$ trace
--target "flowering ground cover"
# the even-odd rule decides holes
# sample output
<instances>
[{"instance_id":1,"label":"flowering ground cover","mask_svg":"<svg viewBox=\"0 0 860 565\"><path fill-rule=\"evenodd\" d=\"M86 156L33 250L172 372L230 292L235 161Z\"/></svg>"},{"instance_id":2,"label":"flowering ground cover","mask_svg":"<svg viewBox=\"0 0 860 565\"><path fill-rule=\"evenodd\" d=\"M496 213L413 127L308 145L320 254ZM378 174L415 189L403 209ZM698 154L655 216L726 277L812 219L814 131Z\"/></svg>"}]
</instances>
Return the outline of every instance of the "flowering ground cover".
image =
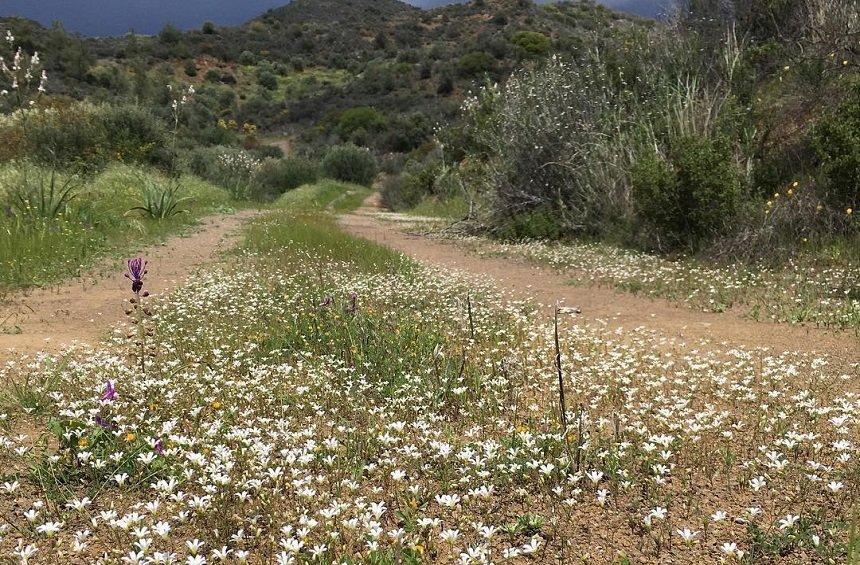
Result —
<instances>
[{"instance_id":1,"label":"flowering ground cover","mask_svg":"<svg viewBox=\"0 0 860 565\"><path fill-rule=\"evenodd\" d=\"M425 270L384 248L343 235L329 217L281 210L252 224L239 254L207 269L169 297L147 297L145 265L131 264L129 324L96 349L19 360L2 369L5 392L0 413L0 555L22 562L188 563L649 562L845 562L858 557L860 403L857 366L834 366L825 358L703 346L690 349L667 346L664 338L642 332L617 335L581 324L571 312L559 312L557 326L527 304L506 299L492 287L455 273Z\"/></svg>"},{"instance_id":2,"label":"flowering ground cover","mask_svg":"<svg viewBox=\"0 0 860 565\"><path fill-rule=\"evenodd\" d=\"M860 265L849 260L834 263L828 266L809 260L793 260L779 266L734 264L725 265L705 264L689 260L673 260L650 254L599 243L551 243L536 241L513 243L492 242L482 238L466 237L456 241L482 254L521 258L547 265L571 274L575 284L606 286L649 296L664 298L686 304L701 311L720 312L739 307L753 318L778 322L806 323L835 328L860 330Z\"/></svg>"}]
</instances>

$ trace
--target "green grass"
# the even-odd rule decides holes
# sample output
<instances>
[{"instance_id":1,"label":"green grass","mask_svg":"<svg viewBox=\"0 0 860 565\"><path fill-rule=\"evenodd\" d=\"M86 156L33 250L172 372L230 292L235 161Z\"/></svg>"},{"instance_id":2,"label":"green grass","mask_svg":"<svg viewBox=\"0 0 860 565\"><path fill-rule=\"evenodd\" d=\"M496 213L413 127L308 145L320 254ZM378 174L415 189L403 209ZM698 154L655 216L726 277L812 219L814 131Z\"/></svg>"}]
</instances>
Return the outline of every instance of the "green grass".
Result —
<instances>
[{"instance_id":1,"label":"green grass","mask_svg":"<svg viewBox=\"0 0 860 565\"><path fill-rule=\"evenodd\" d=\"M79 274L99 258L115 253L125 253L160 240L193 224L202 216L229 205L229 199L225 191L195 177L185 176L181 180L183 194L193 199L186 205L188 212L161 220L152 219L137 213L126 213L140 202L141 189L146 180L160 180L152 170L122 165L113 165L96 176L78 181L75 190L76 195L66 212L55 218L35 218L11 213L0 216L0 294L22 288L51 284ZM8 203L20 179L20 173L11 164L0 168L0 202ZM44 170L31 169L28 174L46 174Z\"/></svg>"},{"instance_id":2,"label":"green grass","mask_svg":"<svg viewBox=\"0 0 860 565\"><path fill-rule=\"evenodd\" d=\"M467 216L469 209L469 203L461 196L457 195L449 198L426 197L416 206L407 212L411 215L430 217L435 217L447 219L461 219Z\"/></svg>"},{"instance_id":3,"label":"green grass","mask_svg":"<svg viewBox=\"0 0 860 565\"><path fill-rule=\"evenodd\" d=\"M326 263L342 262L349 263L352 268L365 272L398 272L410 269L410 262L402 255L385 247L363 239L353 237L345 233L337 226L336 219L331 215L298 209L289 209L276 211L251 223L246 230L242 250L264 254L276 253L281 256L315 256L323 258Z\"/></svg>"},{"instance_id":4,"label":"green grass","mask_svg":"<svg viewBox=\"0 0 860 565\"><path fill-rule=\"evenodd\" d=\"M338 213L344 213L352 211L358 208L371 192L369 188L358 185L340 182L329 179L325 179L316 183L302 186L287 192L279 198L275 205L280 208L309 211L313 210L318 211L327 210Z\"/></svg>"}]
</instances>

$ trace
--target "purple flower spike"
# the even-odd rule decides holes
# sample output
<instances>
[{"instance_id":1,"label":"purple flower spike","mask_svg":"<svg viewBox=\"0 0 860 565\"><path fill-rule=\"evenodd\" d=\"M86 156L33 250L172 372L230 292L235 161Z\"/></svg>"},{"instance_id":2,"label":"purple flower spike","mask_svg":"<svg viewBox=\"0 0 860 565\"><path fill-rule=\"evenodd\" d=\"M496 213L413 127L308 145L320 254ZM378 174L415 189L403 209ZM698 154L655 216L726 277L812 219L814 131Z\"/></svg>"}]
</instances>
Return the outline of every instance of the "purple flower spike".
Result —
<instances>
[{"instance_id":1,"label":"purple flower spike","mask_svg":"<svg viewBox=\"0 0 860 565\"><path fill-rule=\"evenodd\" d=\"M104 393L100 397L102 401L112 401L116 399L118 395L112 383L112 381L108 380L106 386Z\"/></svg>"},{"instance_id":2,"label":"purple flower spike","mask_svg":"<svg viewBox=\"0 0 860 565\"><path fill-rule=\"evenodd\" d=\"M135 293L139 293L143 287L143 279L147 272L147 262L142 258L138 257L127 260L128 269L124 276L132 282L132 291Z\"/></svg>"}]
</instances>

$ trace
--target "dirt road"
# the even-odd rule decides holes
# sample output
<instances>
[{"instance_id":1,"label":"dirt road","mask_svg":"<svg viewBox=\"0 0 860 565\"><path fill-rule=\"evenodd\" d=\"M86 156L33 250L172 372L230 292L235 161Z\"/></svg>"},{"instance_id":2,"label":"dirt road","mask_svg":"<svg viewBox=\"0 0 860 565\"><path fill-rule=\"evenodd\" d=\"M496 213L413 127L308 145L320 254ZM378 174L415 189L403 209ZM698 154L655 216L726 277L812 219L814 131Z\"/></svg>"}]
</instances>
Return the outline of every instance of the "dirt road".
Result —
<instances>
[{"instance_id":1,"label":"dirt road","mask_svg":"<svg viewBox=\"0 0 860 565\"><path fill-rule=\"evenodd\" d=\"M860 342L850 332L836 333L815 328L758 322L743 318L734 313L710 313L698 312L662 299L653 299L604 288L571 286L570 277L551 269L512 259L480 257L452 243L404 232L380 215L377 197L371 196L357 212L341 217L341 224L349 233L386 245L428 265L459 270L492 279L501 288L511 292L516 297L533 299L544 305L553 306L557 303L581 308L583 317L587 320L606 325L611 328L646 328L688 344L696 344L705 339L724 348L735 346L771 348L774 352L795 351L827 353L845 365L860 361Z\"/></svg>"},{"instance_id":2,"label":"dirt road","mask_svg":"<svg viewBox=\"0 0 860 565\"><path fill-rule=\"evenodd\" d=\"M86 275L57 287L32 290L12 297L11 303L0 304L0 321L5 320L3 330L0 334L0 360L22 353L32 353L42 350L55 351L73 343L94 343L124 317L124 301L129 298L129 282L123 276L124 265L121 261L113 260L103 264ZM146 279L147 289L154 294L166 291L183 282L197 267L214 260L220 252L230 247L235 240L237 227L257 213L251 210L233 214L220 214L204 218L198 228L184 236L173 236L162 244L140 250L133 256L141 256L149 261L149 273Z\"/></svg>"}]
</instances>

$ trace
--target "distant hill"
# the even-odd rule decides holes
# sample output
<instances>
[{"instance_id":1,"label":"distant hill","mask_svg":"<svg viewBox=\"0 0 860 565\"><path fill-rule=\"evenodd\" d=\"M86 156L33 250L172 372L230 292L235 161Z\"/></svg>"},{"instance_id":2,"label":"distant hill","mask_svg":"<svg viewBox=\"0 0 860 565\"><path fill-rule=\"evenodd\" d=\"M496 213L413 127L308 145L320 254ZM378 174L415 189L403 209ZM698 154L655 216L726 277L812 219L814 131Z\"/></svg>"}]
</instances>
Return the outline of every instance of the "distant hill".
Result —
<instances>
[{"instance_id":1,"label":"distant hill","mask_svg":"<svg viewBox=\"0 0 860 565\"><path fill-rule=\"evenodd\" d=\"M220 119L254 124L264 130L299 132L310 144L335 138L397 151L412 149L429 135L434 125L455 116L465 95L487 81L503 81L515 68L536 63L553 53L575 54L622 40L627 32L655 22L621 14L587 0L540 4L524 0L481 0L422 10L397 0L296 0L290 4L269 10L239 27L209 25L185 32L167 27L154 37L133 35L114 38L75 38L59 28L47 29L26 20L6 20L24 45L42 52L49 68L51 92L82 98L139 100L157 97L166 82L185 82L197 85L199 105L206 105L198 120L214 125ZM367 123L350 119L350 126L341 126L344 114L356 108ZM219 135L206 133L214 142Z\"/></svg>"},{"instance_id":2,"label":"distant hill","mask_svg":"<svg viewBox=\"0 0 860 565\"><path fill-rule=\"evenodd\" d=\"M196 28L209 19L222 26L241 24L270 9L276 9L285 4L287 0L115 0L96 2L89 0L1 0L0 5L0 17L19 16L35 20L48 27L55 21L60 21L69 30L91 36L111 36L122 35L132 29L139 33L154 34L168 23L184 30ZM659 0L599 0L611 8L645 16L654 16L660 13L663 3ZM421 8L433 8L453 3L459 0L409 0L409 3Z\"/></svg>"},{"instance_id":3,"label":"distant hill","mask_svg":"<svg viewBox=\"0 0 860 565\"><path fill-rule=\"evenodd\" d=\"M259 19L268 20L276 20L289 23L307 23L328 24L341 22L370 24L394 18L405 18L417 15L421 10L399 0L374 0L370 3L366 0L294 0L288 4L271 10Z\"/></svg>"}]
</instances>

